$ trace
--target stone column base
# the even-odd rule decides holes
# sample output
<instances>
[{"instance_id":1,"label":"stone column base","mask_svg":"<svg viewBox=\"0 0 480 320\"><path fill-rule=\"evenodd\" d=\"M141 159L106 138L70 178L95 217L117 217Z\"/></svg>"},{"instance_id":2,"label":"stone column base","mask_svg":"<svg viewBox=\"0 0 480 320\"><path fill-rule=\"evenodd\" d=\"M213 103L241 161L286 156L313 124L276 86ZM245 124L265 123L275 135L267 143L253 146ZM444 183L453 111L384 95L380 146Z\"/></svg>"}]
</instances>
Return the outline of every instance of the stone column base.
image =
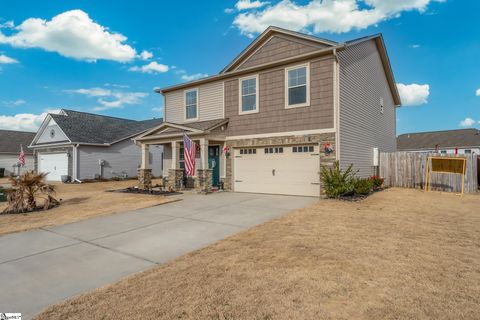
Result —
<instances>
[{"instance_id":1,"label":"stone column base","mask_svg":"<svg viewBox=\"0 0 480 320\"><path fill-rule=\"evenodd\" d=\"M152 169L138 169L138 187L139 189L148 190L152 188Z\"/></svg>"},{"instance_id":2,"label":"stone column base","mask_svg":"<svg viewBox=\"0 0 480 320\"><path fill-rule=\"evenodd\" d=\"M180 189L182 185L183 175L183 170L181 169L169 169L168 174L166 187L170 190L170 189L174 190L178 190Z\"/></svg>"},{"instance_id":3,"label":"stone column base","mask_svg":"<svg viewBox=\"0 0 480 320\"><path fill-rule=\"evenodd\" d=\"M212 191L212 174L213 170L211 169L201 169L197 170L197 178L195 181L195 188L198 192L205 193L211 193Z\"/></svg>"}]
</instances>

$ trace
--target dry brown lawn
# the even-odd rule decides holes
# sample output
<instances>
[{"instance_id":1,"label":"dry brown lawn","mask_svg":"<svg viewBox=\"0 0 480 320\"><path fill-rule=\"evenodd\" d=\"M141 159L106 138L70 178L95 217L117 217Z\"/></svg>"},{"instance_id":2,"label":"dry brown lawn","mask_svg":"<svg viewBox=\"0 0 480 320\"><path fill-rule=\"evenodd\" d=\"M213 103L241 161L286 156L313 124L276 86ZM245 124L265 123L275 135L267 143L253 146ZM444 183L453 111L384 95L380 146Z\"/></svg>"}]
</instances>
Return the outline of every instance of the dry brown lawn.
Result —
<instances>
[{"instance_id":1,"label":"dry brown lawn","mask_svg":"<svg viewBox=\"0 0 480 320\"><path fill-rule=\"evenodd\" d=\"M50 307L35 319L314 319L480 319L480 196L472 195L462 197L444 193L425 193L419 190L389 189L360 202L323 201L277 220L269 222L179 258L169 263L129 277L116 283Z\"/></svg>"},{"instance_id":2,"label":"dry brown lawn","mask_svg":"<svg viewBox=\"0 0 480 320\"><path fill-rule=\"evenodd\" d=\"M100 182L79 184L63 184L57 183L57 198L62 200L60 206L46 211L39 211L31 213L19 214L0 215L0 235L34 229L43 227L61 225L99 216L154 206L175 200L170 197L106 192L108 190L122 189L136 184L136 180L127 180L125 181ZM0 205L0 212L5 208L6 204L2 202ZM7 183L7 179L1 179L0 185Z\"/></svg>"}]
</instances>

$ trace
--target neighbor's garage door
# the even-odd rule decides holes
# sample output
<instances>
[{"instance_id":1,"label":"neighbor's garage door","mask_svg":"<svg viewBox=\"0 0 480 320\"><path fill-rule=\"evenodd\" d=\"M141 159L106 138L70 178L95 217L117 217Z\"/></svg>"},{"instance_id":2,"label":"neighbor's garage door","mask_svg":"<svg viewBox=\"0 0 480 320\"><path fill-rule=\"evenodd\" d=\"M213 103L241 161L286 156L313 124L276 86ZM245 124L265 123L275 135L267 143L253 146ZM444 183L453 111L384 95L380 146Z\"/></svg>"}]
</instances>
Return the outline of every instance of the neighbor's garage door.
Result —
<instances>
[{"instance_id":1,"label":"neighbor's garage door","mask_svg":"<svg viewBox=\"0 0 480 320\"><path fill-rule=\"evenodd\" d=\"M57 153L53 154L39 154L39 172L48 173L47 177L46 179L50 181L61 181L61 175L68 175L68 157L67 153Z\"/></svg>"},{"instance_id":2,"label":"neighbor's garage door","mask_svg":"<svg viewBox=\"0 0 480 320\"><path fill-rule=\"evenodd\" d=\"M319 159L318 146L310 145L300 145L296 146L292 146L260 148L249 148L235 149L234 176L234 190L238 192L246 192L312 196L319 196Z\"/></svg>"}]
</instances>

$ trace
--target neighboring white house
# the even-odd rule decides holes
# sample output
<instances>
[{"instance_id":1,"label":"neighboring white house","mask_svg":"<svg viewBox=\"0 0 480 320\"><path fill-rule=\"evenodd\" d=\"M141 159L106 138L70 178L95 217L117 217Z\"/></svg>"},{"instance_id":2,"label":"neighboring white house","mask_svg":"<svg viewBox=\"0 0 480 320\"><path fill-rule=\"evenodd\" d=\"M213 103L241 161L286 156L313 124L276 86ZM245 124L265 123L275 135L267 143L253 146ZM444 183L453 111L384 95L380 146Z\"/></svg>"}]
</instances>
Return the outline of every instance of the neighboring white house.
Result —
<instances>
[{"instance_id":1,"label":"neighboring white house","mask_svg":"<svg viewBox=\"0 0 480 320\"><path fill-rule=\"evenodd\" d=\"M459 129L457 130L452 130L428 132L412 133L402 134L397 137L397 151L422 152L426 152L446 154L475 154L480 155L480 130L476 129Z\"/></svg>"},{"instance_id":2,"label":"neighboring white house","mask_svg":"<svg viewBox=\"0 0 480 320\"><path fill-rule=\"evenodd\" d=\"M4 176L9 176L13 174L18 174L19 170L22 172L26 170L33 170L33 152L28 148L36 133L18 131L4 130L0 130L0 171L4 171ZM20 151L21 151L22 146L25 154L25 166L18 168Z\"/></svg>"},{"instance_id":3,"label":"neighboring white house","mask_svg":"<svg viewBox=\"0 0 480 320\"><path fill-rule=\"evenodd\" d=\"M148 130L162 123L162 119L154 119L139 121L112 117L64 109L58 114L48 114L34 138L30 146L33 150L34 156L34 168L39 172L48 172L47 180L54 181L60 181L63 176L69 176L73 179L123 178L130 177L136 177L138 168L141 162L141 149L131 138ZM150 149L150 162L153 176L160 176L162 172L163 147L159 147Z\"/></svg>"}]
</instances>

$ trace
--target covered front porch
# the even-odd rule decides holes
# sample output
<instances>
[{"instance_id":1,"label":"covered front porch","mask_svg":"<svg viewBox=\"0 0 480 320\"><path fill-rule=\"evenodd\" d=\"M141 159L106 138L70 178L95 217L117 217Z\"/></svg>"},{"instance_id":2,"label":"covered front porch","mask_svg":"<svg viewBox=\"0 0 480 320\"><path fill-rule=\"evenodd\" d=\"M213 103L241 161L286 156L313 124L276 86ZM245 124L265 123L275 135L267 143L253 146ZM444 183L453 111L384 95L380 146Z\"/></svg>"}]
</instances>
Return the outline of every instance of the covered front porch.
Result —
<instances>
[{"instance_id":1,"label":"covered front porch","mask_svg":"<svg viewBox=\"0 0 480 320\"><path fill-rule=\"evenodd\" d=\"M228 121L223 119L219 120L198 122L186 125L166 123L143 134L135 139L136 143L141 146L142 154L142 159L141 166L138 173L138 187L141 189L149 189L153 186L151 182L152 178L150 163L150 147L153 145L162 145L164 150L163 159L163 177L165 177L166 187L170 190L177 190L193 188L200 192L209 193L215 190L222 189L226 170L226 155L223 151L225 144L225 136L224 132ZM190 177L186 177L183 139L184 133L196 144L195 175Z\"/></svg>"}]
</instances>

